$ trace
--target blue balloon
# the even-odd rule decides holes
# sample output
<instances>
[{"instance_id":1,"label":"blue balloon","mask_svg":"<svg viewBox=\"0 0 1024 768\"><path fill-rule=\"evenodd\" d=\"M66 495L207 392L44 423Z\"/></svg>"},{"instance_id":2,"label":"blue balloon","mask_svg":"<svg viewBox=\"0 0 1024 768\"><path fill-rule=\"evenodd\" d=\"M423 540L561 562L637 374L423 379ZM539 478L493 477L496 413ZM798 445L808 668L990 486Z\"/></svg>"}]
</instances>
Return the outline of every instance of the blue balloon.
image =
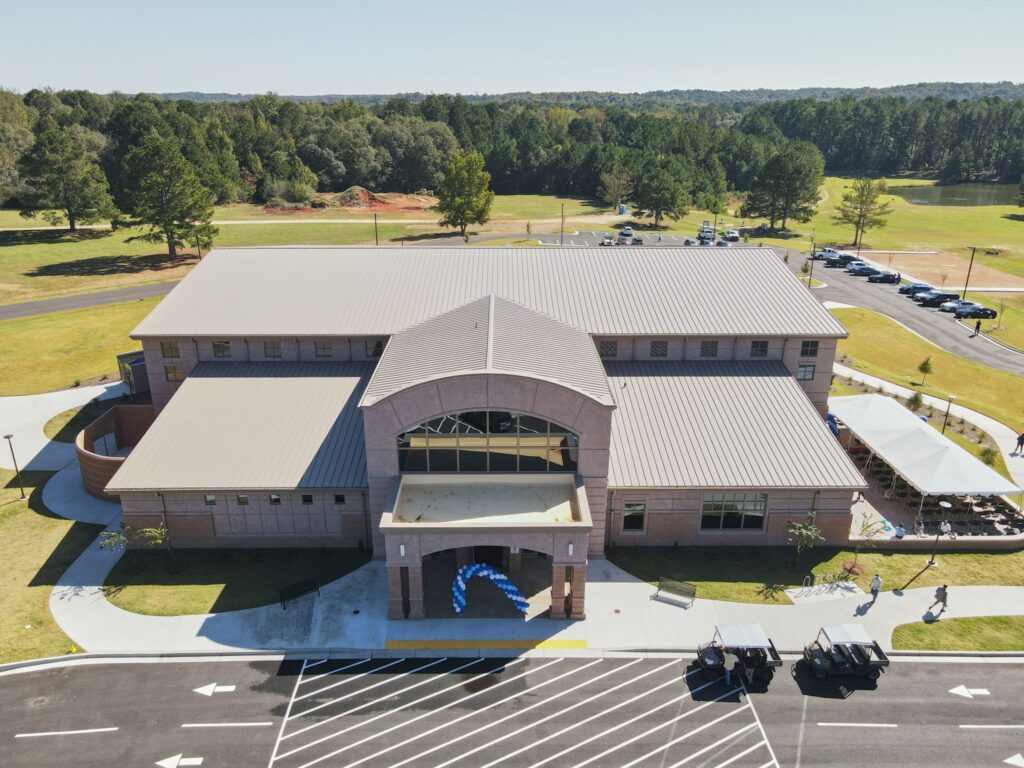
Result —
<instances>
[{"instance_id":1,"label":"blue balloon","mask_svg":"<svg viewBox=\"0 0 1024 768\"><path fill-rule=\"evenodd\" d=\"M456 613L461 613L467 604L465 594L466 582L474 576L483 576L488 578L497 585L521 612L527 613L529 605L527 600L511 582L506 575L485 564L473 563L460 568L452 584L453 602L453 608Z\"/></svg>"}]
</instances>

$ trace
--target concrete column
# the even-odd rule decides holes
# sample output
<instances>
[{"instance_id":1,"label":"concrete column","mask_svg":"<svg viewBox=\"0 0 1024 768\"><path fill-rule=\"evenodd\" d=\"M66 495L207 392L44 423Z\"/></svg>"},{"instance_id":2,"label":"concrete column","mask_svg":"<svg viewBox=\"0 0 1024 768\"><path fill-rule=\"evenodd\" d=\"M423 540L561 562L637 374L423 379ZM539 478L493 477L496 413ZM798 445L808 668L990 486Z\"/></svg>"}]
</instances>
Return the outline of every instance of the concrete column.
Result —
<instances>
[{"instance_id":1,"label":"concrete column","mask_svg":"<svg viewBox=\"0 0 1024 768\"><path fill-rule=\"evenodd\" d=\"M554 619L563 619L566 617L565 610L565 595L566 567L563 565L554 565L552 571L551 608L550 613L550 617Z\"/></svg>"},{"instance_id":2,"label":"concrete column","mask_svg":"<svg viewBox=\"0 0 1024 768\"><path fill-rule=\"evenodd\" d=\"M573 565L570 583L570 618L581 620L585 618L585 598L586 576L587 567L586 564Z\"/></svg>"},{"instance_id":3,"label":"concrete column","mask_svg":"<svg viewBox=\"0 0 1024 768\"><path fill-rule=\"evenodd\" d=\"M409 605L409 619L425 619L424 593L423 574L422 565L417 566L408 566L408 573Z\"/></svg>"},{"instance_id":4,"label":"concrete column","mask_svg":"<svg viewBox=\"0 0 1024 768\"><path fill-rule=\"evenodd\" d=\"M460 547L455 549L456 555L456 565L457 569L461 569L462 567L471 563L473 558L473 547Z\"/></svg>"},{"instance_id":5,"label":"concrete column","mask_svg":"<svg viewBox=\"0 0 1024 768\"><path fill-rule=\"evenodd\" d=\"M522 560L522 556L521 552L508 552L508 575L513 576L513 575L518 576L521 572Z\"/></svg>"},{"instance_id":6,"label":"concrete column","mask_svg":"<svg viewBox=\"0 0 1024 768\"><path fill-rule=\"evenodd\" d=\"M404 619L401 568L400 566L387 566L388 588L388 618L395 620Z\"/></svg>"}]
</instances>

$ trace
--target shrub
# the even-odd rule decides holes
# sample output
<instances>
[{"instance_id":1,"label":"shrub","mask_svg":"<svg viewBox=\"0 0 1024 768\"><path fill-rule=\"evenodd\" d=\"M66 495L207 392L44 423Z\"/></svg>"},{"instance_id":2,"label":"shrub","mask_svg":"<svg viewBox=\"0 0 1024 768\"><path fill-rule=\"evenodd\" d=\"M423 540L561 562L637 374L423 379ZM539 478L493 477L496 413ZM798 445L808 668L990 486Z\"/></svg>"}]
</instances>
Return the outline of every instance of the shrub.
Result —
<instances>
[{"instance_id":1,"label":"shrub","mask_svg":"<svg viewBox=\"0 0 1024 768\"><path fill-rule=\"evenodd\" d=\"M998 454L996 450L990 446L982 449L979 453L979 458L985 465L991 466L995 464Z\"/></svg>"}]
</instances>

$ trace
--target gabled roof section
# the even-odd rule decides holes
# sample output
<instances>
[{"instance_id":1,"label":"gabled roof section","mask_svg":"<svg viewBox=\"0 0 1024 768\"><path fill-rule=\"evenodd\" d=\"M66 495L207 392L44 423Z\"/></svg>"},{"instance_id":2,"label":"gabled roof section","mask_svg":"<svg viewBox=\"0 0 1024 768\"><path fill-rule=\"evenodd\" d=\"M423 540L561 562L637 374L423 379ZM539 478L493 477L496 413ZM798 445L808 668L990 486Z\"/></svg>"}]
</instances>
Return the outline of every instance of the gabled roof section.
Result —
<instances>
[{"instance_id":1,"label":"gabled roof section","mask_svg":"<svg viewBox=\"0 0 1024 768\"><path fill-rule=\"evenodd\" d=\"M410 327L392 336L363 396L360 406L366 407L409 387L432 380L465 374L496 373L518 375L550 381L575 390L604 405L614 406L601 360L590 335L544 314L492 294Z\"/></svg>"}]
</instances>

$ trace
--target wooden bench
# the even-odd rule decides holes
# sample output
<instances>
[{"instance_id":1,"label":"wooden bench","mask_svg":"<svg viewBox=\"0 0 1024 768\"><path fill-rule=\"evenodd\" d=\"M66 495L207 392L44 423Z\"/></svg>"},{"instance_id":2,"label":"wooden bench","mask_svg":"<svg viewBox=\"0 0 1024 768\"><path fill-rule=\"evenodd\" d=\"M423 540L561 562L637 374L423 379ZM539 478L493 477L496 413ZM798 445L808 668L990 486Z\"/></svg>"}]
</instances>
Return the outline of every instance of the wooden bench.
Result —
<instances>
[{"instance_id":1,"label":"wooden bench","mask_svg":"<svg viewBox=\"0 0 1024 768\"><path fill-rule=\"evenodd\" d=\"M294 583L279 590L279 597L282 609L286 609L286 603L309 594L315 593L318 597L320 593L318 584L314 580L310 579Z\"/></svg>"},{"instance_id":2,"label":"wooden bench","mask_svg":"<svg viewBox=\"0 0 1024 768\"><path fill-rule=\"evenodd\" d=\"M657 589L654 598L659 600L663 592L674 597L688 599L693 602L697 594L697 588L694 584L667 578L662 576L659 580Z\"/></svg>"}]
</instances>

